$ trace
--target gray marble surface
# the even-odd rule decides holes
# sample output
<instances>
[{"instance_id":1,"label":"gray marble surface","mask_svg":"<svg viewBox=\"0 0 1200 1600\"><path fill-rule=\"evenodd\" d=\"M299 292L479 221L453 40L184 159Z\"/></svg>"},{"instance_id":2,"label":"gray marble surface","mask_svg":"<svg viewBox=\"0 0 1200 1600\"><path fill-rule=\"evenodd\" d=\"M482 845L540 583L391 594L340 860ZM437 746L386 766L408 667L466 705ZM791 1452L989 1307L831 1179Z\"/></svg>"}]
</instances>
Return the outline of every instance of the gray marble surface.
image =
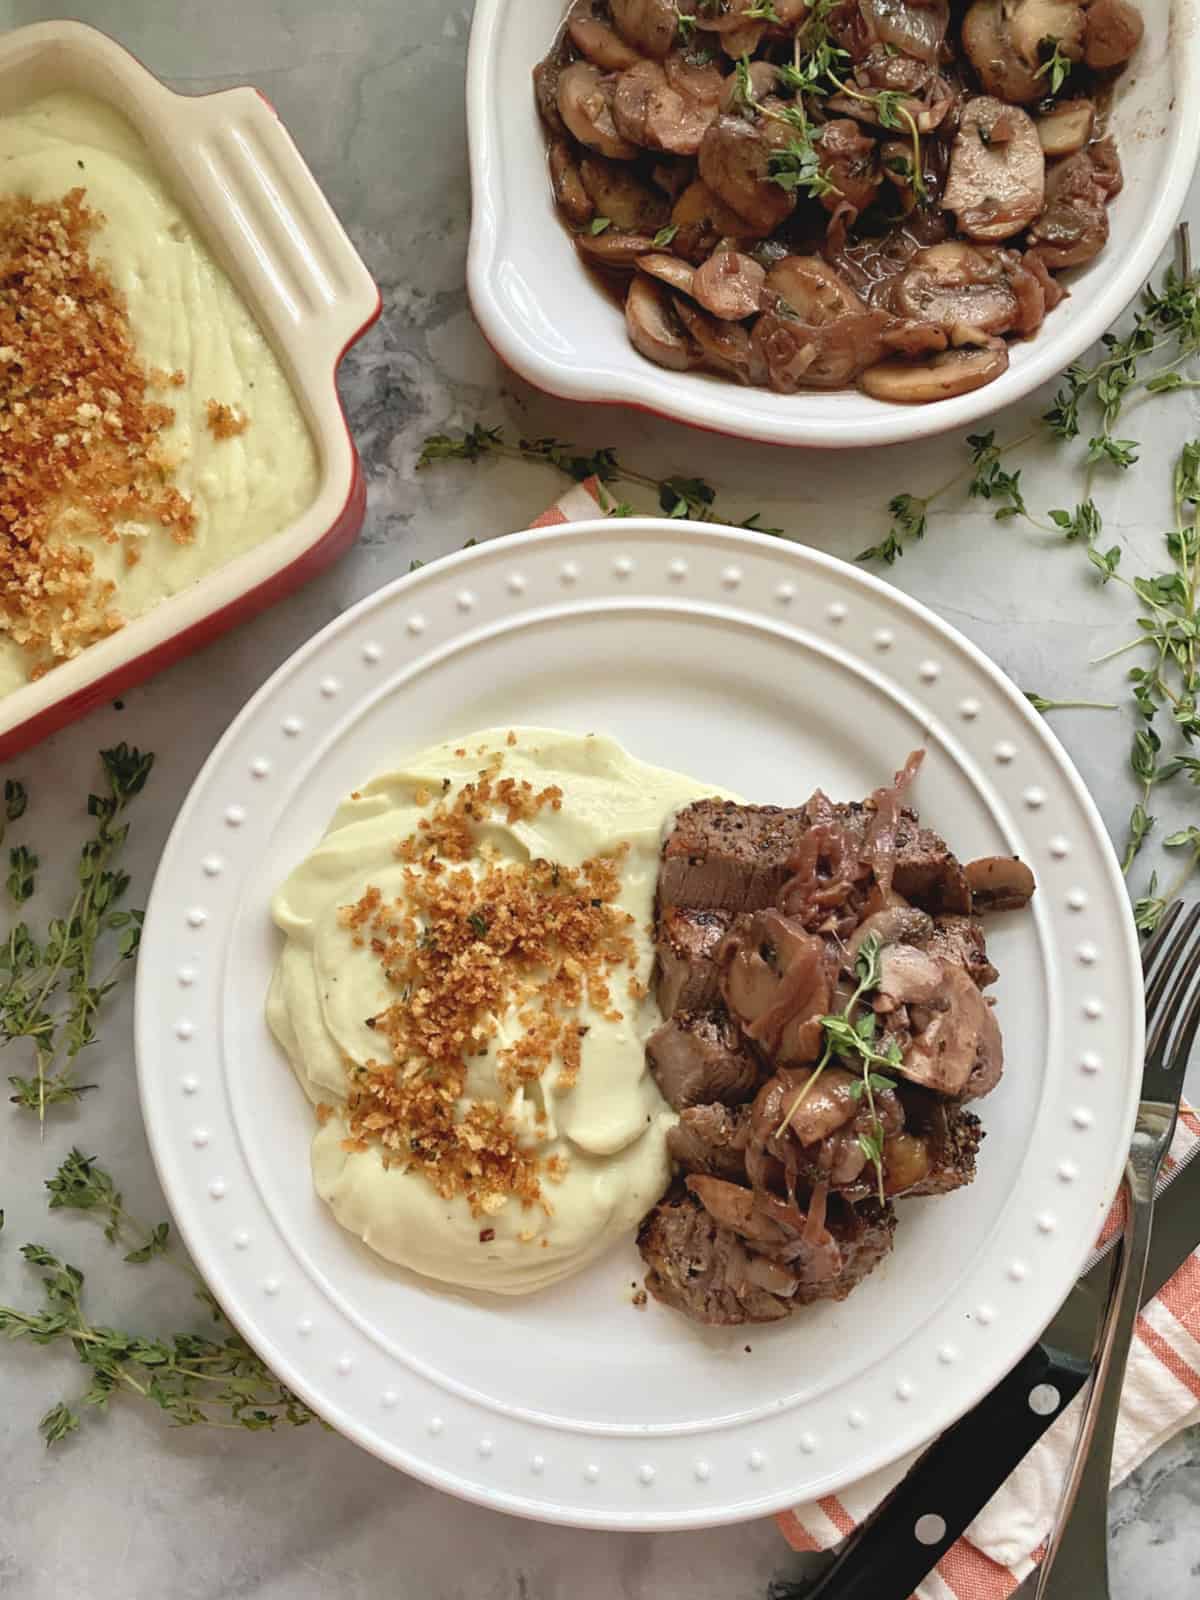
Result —
<instances>
[{"instance_id":1,"label":"gray marble surface","mask_svg":"<svg viewBox=\"0 0 1200 1600\"><path fill-rule=\"evenodd\" d=\"M892 492L939 484L962 462L955 437L863 457L798 455L697 436L667 423L545 401L505 374L473 328L462 281L469 212L461 86L471 7L458 0L212 0L185 8L141 0L76 0L74 14L113 33L176 87L197 92L249 81L265 90L290 128L385 292L382 323L346 360L342 390L370 478L370 509L360 545L334 570L268 615L45 745L18 764L37 796L39 841L66 867L98 747L124 737L160 754L152 788L139 812L131 865L143 894L176 809L214 740L253 689L304 639L351 601L424 560L525 524L559 489L546 469L503 464L414 477L413 465L426 432L480 418L589 445L614 444L655 474L703 469L737 516L759 509L800 539L848 557L882 533L881 507ZM55 1354L9 1346L0 1351L0 1594L12 1600L194 1600L419 1597L423 1600L674 1600L753 1600L773 1581L814 1569L788 1553L771 1522L685 1536L608 1536L526 1525L444 1498L318 1429L276 1436L168 1430L156 1412L122 1403L49 1456L36 1438L36 1421L52 1400L77 1392L78 1368ZM989 518L984 507L951 501L922 544L888 575L983 645L1023 686L1061 697L1122 698L1122 664L1087 665L1131 634L1128 598L1093 583L1077 550ZM87 1219L45 1215L39 1185L73 1142L100 1154L141 1216L163 1213L138 1116L126 994L107 1019L91 1073L102 1086L76 1114L54 1120L42 1147L6 1105L0 1113L0 1203L8 1217L0 1255L0 1301L26 1300L30 1289L14 1245L41 1237L92 1269L95 1317L167 1329L188 1319L188 1289L165 1272L102 1271L106 1248ZM1185 1600L1200 1589L1200 1436L1172 1441L1118 1492L1113 1509L1114 1600ZM1156 565L1174 452L1200 425L1186 397L1143 411L1144 462L1130 480L1098 486L1108 528L1137 571ZM1119 832L1133 796L1124 763L1132 723L1124 713L1061 713L1055 722L1113 828ZM1073 503L1080 479L1047 456L1026 467L1029 498L1044 506ZM55 16L45 0L0 0L0 27ZM1001 438L1018 430L1020 415L995 419Z\"/></svg>"}]
</instances>

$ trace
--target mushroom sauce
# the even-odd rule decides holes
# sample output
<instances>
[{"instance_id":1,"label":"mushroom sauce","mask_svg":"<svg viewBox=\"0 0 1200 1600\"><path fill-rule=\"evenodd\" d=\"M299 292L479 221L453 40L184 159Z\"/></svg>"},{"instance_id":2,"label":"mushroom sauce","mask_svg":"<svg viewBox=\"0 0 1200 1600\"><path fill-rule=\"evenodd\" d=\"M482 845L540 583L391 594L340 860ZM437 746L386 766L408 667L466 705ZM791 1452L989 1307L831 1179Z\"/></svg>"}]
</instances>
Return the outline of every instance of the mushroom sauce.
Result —
<instances>
[{"instance_id":1,"label":"mushroom sauce","mask_svg":"<svg viewBox=\"0 0 1200 1600\"><path fill-rule=\"evenodd\" d=\"M918 404L978 389L1007 370L1009 339L1031 337L1067 291L1056 275L1095 258L1108 240L1107 204L1121 189L1120 160L1100 114L1110 84L1140 43L1143 20L1127 0L820 0L574 0L558 40L533 73L555 200L584 261L622 295L629 339L645 358L676 371L696 369L785 393L856 385L877 399Z\"/></svg>"}]
</instances>

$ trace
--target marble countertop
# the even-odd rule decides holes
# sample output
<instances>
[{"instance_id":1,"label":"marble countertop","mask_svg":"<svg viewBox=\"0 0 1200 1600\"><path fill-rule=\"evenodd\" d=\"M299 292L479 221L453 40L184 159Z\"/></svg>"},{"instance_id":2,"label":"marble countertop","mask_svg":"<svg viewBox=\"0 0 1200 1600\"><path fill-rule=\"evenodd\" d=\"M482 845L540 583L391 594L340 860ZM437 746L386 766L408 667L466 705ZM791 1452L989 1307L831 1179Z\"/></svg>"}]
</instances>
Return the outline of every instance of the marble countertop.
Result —
<instances>
[{"instance_id":1,"label":"marble countertop","mask_svg":"<svg viewBox=\"0 0 1200 1600\"><path fill-rule=\"evenodd\" d=\"M290 129L385 293L381 324L346 360L341 387L367 471L371 501L361 542L336 568L272 611L16 763L37 797L37 836L77 841L97 748L123 738L159 753L153 784L139 810L130 864L142 895L178 806L213 742L246 698L305 638L356 599L422 561L524 525L560 490L547 468L496 463L415 477L413 466L426 433L481 419L532 434L554 433L588 448L615 444L631 463L655 474L704 471L734 516L756 510L800 539L846 557L882 535L887 497L943 482L965 459L957 437L861 456L790 454L694 434L667 422L545 401L502 370L474 328L463 287L469 204L461 89L471 7L456 0L212 0L204 7L162 6L139 0L76 0L72 13L112 33L178 89L200 92L249 81L265 91ZM53 1455L37 1440L36 1421L52 1401L78 1392L78 1368L55 1354L7 1345L0 1356L0 1596L14 1600L134 1600L165 1594L173 1600L315 1600L326 1595L461 1600L761 1600L769 1586L820 1566L790 1554L770 1521L706 1533L646 1537L591 1534L525 1524L445 1498L317 1428L271 1436L167 1429L157 1411L118 1403ZM953 501L889 577L961 628L1023 685L1060 698L1122 699L1123 663L1087 665L1131 634L1129 597L1094 583L1078 550L991 518L985 506ZM86 1268L102 1264L105 1247L87 1220L45 1213L39 1186L73 1143L102 1156L138 1215L164 1214L138 1115L126 992L115 1006L88 1066L102 1089L49 1127L43 1148L6 1105L0 1116L0 1199L10 1243L44 1237ZM1115 1495L1113 1600L1186 1600L1200 1582L1200 1432L1169 1443ZM1135 570L1155 570L1169 511L1169 466L1183 439L1200 432L1194 396L1157 403L1137 474L1099 489L1107 528ZM1121 713L1061 713L1054 722L1116 834L1134 798L1125 760L1133 721ZM188 1289L159 1276L96 1272L94 1315L166 1328L188 1318ZM1040 505L1072 504L1082 493L1074 476L1046 455L1026 466L1025 490ZM0 1301L27 1298L25 1271L10 1248L0 1249ZM42 21L57 14L44 0L0 0L0 25ZM998 416L998 437L1017 432L1020 416ZM1200 239L1200 186L1188 204ZM1179 826L1164 803L1160 823Z\"/></svg>"}]
</instances>

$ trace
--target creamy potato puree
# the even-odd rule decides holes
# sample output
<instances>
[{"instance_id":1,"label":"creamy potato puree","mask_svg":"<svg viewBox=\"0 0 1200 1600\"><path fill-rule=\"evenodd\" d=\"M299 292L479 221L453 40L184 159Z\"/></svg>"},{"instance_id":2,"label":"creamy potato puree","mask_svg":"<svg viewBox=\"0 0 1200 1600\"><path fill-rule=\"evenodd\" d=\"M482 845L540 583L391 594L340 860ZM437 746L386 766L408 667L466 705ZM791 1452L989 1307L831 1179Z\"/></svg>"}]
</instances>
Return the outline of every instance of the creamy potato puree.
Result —
<instances>
[{"instance_id":1,"label":"creamy potato puree","mask_svg":"<svg viewBox=\"0 0 1200 1600\"><path fill-rule=\"evenodd\" d=\"M612 990L623 1020L613 1023L585 1002L576 1014L586 1032L577 1083L556 1093L557 1064L542 1074L535 1089L504 1098L495 1073L496 1052L517 1035L512 1015L499 1017L499 1036L485 1057L470 1060L464 1100L502 1101L530 1147L567 1161L564 1181L544 1184L554 1216L510 1198L497 1213L479 1218L461 1194L445 1201L425 1176L400 1166L384 1167L380 1148L347 1152L347 1063L362 1065L381 1056L380 1037L365 1022L398 999L369 948L357 947L338 909L355 904L374 885L388 901L404 895L404 868L394 851L436 804L418 804L419 792L441 796L448 778L454 791L475 777L486 760L480 748L504 752L503 776L562 788L563 806L508 825L498 814L482 830L505 862L543 859L573 868L628 841L617 905L633 914L637 977L648 990L653 954L651 929L660 844L666 822L679 807L714 791L711 786L638 762L609 738L520 728L510 748L505 730L480 733L434 747L374 781L340 806L320 843L273 898L272 915L287 939L267 1001L267 1018L311 1100L336 1107L314 1138L311 1155L315 1187L340 1222L385 1258L447 1283L510 1294L529 1292L575 1272L615 1238L631 1231L668 1183L666 1132L675 1120L646 1067L643 1041L660 1020L651 994L637 1002L626 993L625 970ZM539 1101L546 1109L545 1123L535 1120Z\"/></svg>"},{"instance_id":2,"label":"creamy potato puree","mask_svg":"<svg viewBox=\"0 0 1200 1600\"><path fill-rule=\"evenodd\" d=\"M175 421L162 437L176 466L174 484L192 500L198 521L190 542L179 545L161 525L130 523L121 530L137 539L138 564L127 566L124 548L72 530L72 539L93 552L98 577L116 581L115 605L128 620L282 529L310 505L318 490L316 449L285 374L243 300L154 170L148 150L131 126L104 102L74 91L59 91L0 116L0 192L49 203L82 186L86 204L106 219L92 241L92 257L105 265L126 301L130 323L144 368L185 373L185 385L156 391L154 396L175 409ZM0 694L28 680L30 657L6 635L0 635ZM209 400L240 408L250 425L237 437L217 440L206 424Z\"/></svg>"}]
</instances>

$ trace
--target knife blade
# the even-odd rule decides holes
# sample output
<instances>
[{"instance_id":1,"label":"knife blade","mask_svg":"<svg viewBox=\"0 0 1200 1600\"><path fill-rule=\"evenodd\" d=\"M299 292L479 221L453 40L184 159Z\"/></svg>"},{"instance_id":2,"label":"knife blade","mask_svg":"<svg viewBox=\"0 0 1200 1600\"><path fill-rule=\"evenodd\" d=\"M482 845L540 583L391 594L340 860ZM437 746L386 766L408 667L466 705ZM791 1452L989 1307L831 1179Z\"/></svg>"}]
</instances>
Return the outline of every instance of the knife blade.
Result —
<instances>
[{"instance_id":1,"label":"knife blade","mask_svg":"<svg viewBox=\"0 0 1200 1600\"><path fill-rule=\"evenodd\" d=\"M1112 1248L1082 1275L1041 1339L982 1402L933 1443L906 1476L849 1538L815 1588L803 1590L804 1600L907 1600L1085 1384L1090 1374L1094 1344L1118 1250ZM1143 1304L1153 1298L1196 1247L1200 1206L1200 1160L1192 1159L1170 1176L1157 1199ZM917 1537L916 1524L931 1514L942 1519L946 1532L931 1543Z\"/></svg>"}]
</instances>

